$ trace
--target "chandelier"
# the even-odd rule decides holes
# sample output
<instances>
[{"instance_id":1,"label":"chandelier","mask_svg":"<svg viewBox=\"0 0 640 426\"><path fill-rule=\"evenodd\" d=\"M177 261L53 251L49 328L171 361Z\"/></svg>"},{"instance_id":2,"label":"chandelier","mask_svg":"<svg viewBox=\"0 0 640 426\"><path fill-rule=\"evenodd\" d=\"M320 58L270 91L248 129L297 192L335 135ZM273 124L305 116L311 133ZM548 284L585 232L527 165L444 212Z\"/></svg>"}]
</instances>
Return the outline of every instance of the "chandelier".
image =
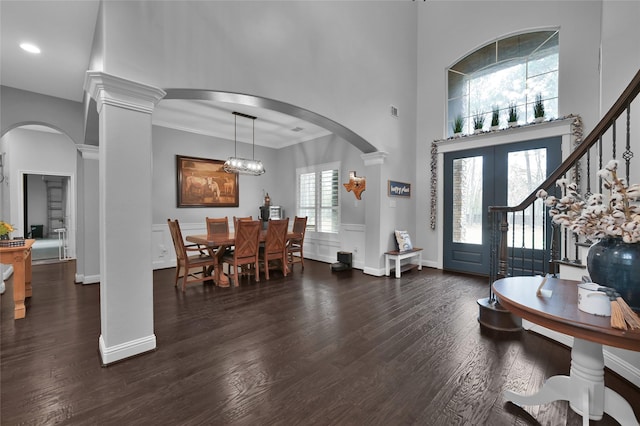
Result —
<instances>
[{"instance_id":1,"label":"chandelier","mask_svg":"<svg viewBox=\"0 0 640 426\"><path fill-rule=\"evenodd\" d=\"M255 159L255 121L257 117L233 111L234 116L234 156L229 158L224 164L223 168L225 172L252 175L257 176L265 173L264 167L261 161ZM253 124L253 148L252 159L241 158L237 157L237 117L239 116L251 119Z\"/></svg>"}]
</instances>

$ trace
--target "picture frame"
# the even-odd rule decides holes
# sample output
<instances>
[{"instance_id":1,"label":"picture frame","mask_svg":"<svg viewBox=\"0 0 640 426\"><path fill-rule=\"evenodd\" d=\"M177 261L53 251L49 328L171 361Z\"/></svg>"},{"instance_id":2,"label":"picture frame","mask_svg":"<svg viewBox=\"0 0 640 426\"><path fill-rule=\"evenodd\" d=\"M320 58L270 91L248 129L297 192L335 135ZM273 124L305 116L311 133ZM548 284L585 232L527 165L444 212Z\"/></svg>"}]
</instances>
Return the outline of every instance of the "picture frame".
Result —
<instances>
[{"instance_id":1,"label":"picture frame","mask_svg":"<svg viewBox=\"0 0 640 426\"><path fill-rule=\"evenodd\" d=\"M224 161L219 160L176 155L177 177L177 207L239 207L239 178L237 173L228 173L223 170Z\"/></svg>"},{"instance_id":2,"label":"picture frame","mask_svg":"<svg viewBox=\"0 0 640 426\"><path fill-rule=\"evenodd\" d=\"M411 184L409 183L401 182L392 180L388 180L388 196L392 197L411 198Z\"/></svg>"}]
</instances>

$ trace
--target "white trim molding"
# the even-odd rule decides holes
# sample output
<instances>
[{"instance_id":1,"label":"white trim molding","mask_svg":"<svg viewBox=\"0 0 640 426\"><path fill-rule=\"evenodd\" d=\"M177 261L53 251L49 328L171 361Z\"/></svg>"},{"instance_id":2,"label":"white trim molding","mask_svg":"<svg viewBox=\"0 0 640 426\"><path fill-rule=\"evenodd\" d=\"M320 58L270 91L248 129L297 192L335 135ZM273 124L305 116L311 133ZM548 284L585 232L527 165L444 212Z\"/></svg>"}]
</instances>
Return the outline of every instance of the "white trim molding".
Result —
<instances>
[{"instance_id":1,"label":"white trim molding","mask_svg":"<svg viewBox=\"0 0 640 426\"><path fill-rule=\"evenodd\" d=\"M378 151L376 152L360 154L365 166L375 165L379 165L383 164L389 153L382 151Z\"/></svg>"},{"instance_id":2,"label":"white trim molding","mask_svg":"<svg viewBox=\"0 0 640 426\"><path fill-rule=\"evenodd\" d=\"M104 105L108 104L122 108L145 113L152 114L155 106L167 93L163 90L152 86L137 82L132 81L99 71L87 71L85 75L84 90L96 101L98 114Z\"/></svg>"},{"instance_id":3,"label":"white trim molding","mask_svg":"<svg viewBox=\"0 0 640 426\"><path fill-rule=\"evenodd\" d=\"M137 339L110 347L106 347L102 334L99 339L99 349L102 361L102 365L106 366L110 364L130 357L148 352L156 349L156 337L154 333L152 335Z\"/></svg>"},{"instance_id":4,"label":"white trim molding","mask_svg":"<svg viewBox=\"0 0 640 426\"><path fill-rule=\"evenodd\" d=\"M99 160L99 148L98 146L83 144L76 145L78 151L80 152L83 159L92 160Z\"/></svg>"}]
</instances>

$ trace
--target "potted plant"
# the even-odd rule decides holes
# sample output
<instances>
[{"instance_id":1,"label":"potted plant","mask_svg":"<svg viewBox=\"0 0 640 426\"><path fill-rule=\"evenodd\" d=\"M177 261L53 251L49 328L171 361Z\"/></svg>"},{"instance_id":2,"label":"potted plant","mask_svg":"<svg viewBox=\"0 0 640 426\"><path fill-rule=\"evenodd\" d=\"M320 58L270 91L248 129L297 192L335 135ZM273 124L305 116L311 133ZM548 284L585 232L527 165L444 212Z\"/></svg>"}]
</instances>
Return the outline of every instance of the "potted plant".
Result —
<instances>
[{"instance_id":1,"label":"potted plant","mask_svg":"<svg viewBox=\"0 0 640 426\"><path fill-rule=\"evenodd\" d=\"M492 130L498 130L499 128L499 115L500 109L499 111L499 106L495 105L492 108L491 131Z\"/></svg>"},{"instance_id":2,"label":"potted plant","mask_svg":"<svg viewBox=\"0 0 640 426\"><path fill-rule=\"evenodd\" d=\"M462 133L463 128L464 124L464 120L461 114L458 114L455 118L453 123L452 128L454 135L454 137L459 137Z\"/></svg>"},{"instance_id":3,"label":"potted plant","mask_svg":"<svg viewBox=\"0 0 640 426\"><path fill-rule=\"evenodd\" d=\"M509 105L508 110L508 123L509 127L514 127L516 126L518 121L518 117L517 106L515 102L511 102Z\"/></svg>"},{"instance_id":4,"label":"potted plant","mask_svg":"<svg viewBox=\"0 0 640 426\"><path fill-rule=\"evenodd\" d=\"M538 123L542 122L544 119L545 114L544 105L542 99L542 95L543 94L539 93L536 95L536 99L533 108L535 122Z\"/></svg>"},{"instance_id":5,"label":"potted plant","mask_svg":"<svg viewBox=\"0 0 640 426\"><path fill-rule=\"evenodd\" d=\"M485 117L482 113L477 112L474 116L473 118L473 122L474 132L476 134L481 133L484 125Z\"/></svg>"}]
</instances>

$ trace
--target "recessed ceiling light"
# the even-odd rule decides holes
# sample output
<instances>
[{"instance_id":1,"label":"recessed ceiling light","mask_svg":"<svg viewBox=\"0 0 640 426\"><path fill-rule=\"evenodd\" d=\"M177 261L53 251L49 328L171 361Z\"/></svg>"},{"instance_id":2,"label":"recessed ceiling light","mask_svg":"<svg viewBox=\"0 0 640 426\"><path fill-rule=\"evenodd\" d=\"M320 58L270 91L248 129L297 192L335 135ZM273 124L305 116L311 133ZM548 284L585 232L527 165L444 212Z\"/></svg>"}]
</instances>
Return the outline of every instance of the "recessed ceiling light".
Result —
<instances>
[{"instance_id":1,"label":"recessed ceiling light","mask_svg":"<svg viewBox=\"0 0 640 426\"><path fill-rule=\"evenodd\" d=\"M30 53L37 54L41 53L41 52L40 48L33 44L29 43L21 43L20 46L22 49Z\"/></svg>"}]
</instances>

